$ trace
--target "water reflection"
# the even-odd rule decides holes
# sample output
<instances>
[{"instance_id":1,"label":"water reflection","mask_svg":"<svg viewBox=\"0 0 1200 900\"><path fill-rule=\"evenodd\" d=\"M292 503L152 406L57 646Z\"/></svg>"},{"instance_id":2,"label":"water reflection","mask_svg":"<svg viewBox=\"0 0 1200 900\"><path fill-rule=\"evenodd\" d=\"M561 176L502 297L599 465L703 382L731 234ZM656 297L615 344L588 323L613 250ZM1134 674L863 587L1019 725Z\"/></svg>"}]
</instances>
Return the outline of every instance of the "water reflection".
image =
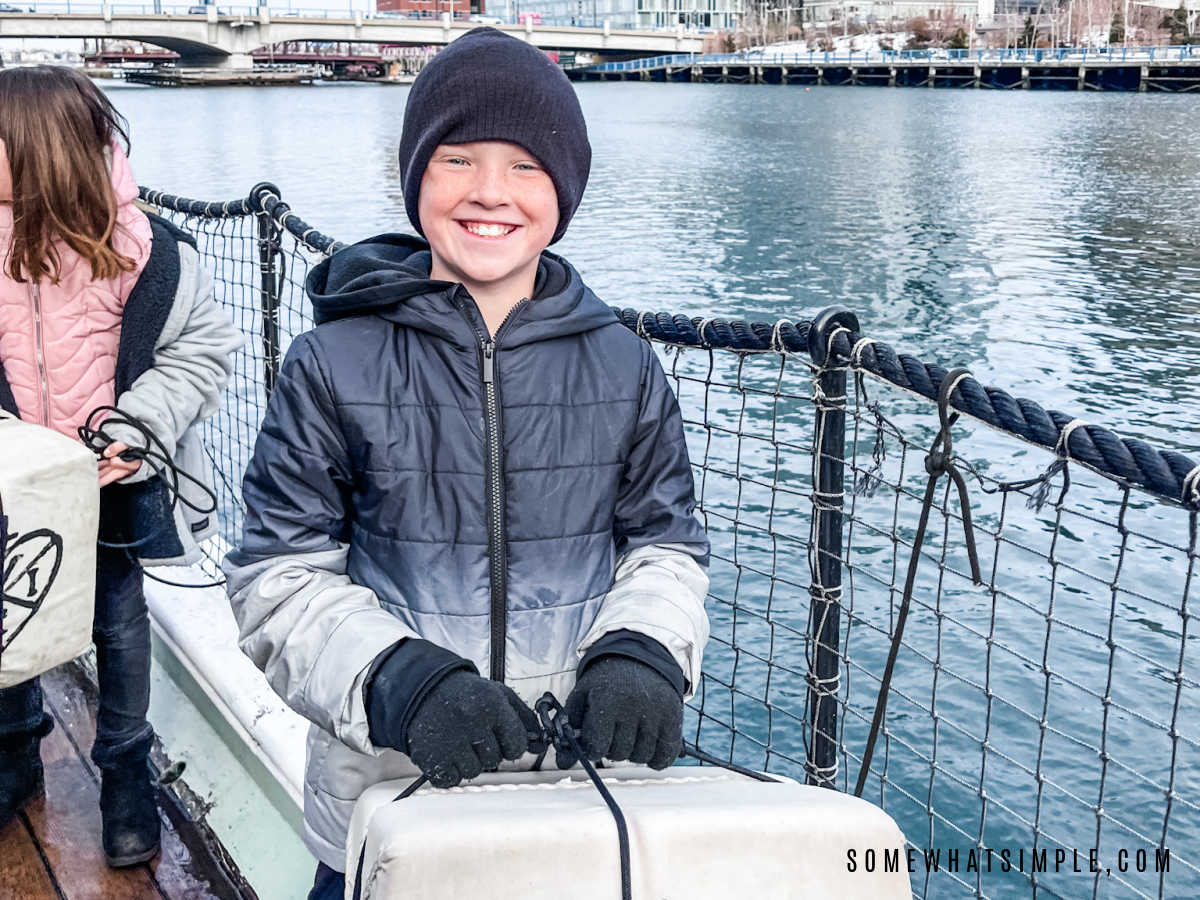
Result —
<instances>
[{"instance_id":1,"label":"water reflection","mask_svg":"<svg viewBox=\"0 0 1200 900\"><path fill-rule=\"evenodd\" d=\"M586 199L560 249L613 305L761 319L799 318L833 302L856 308L866 331L933 362L969 365L980 379L1162 446L1200 456L1200 224L1195 98L1184 97L611 83L580 85L596 160ZM1163 832L1163 766L1176 758L1176 793L1195 798L1200 770L1195 653L1182 662L1190 688L1175 698L1187 571L1180 514L1135 501L1124 551L1118 536L1119 492L1080 479L1072 489L1073 512L1060 520L974 491L998 590L981 592L967 583L960 539L948 526L931 537L895 681L899 691L880 750L893 784L875 789L916 841L966 844L949 822L998 846L1029 846L1032 822L1070 846L1091 846L1097 803L1152 835ZM709 726L739 720L738 752L789 764L804 757L811 409L803 360L777 363L693 354L666 362L675 374L713 547L713 638L707 656ZM346 84L314 89L162 91L117 85L111 95L133 124L135 164L141 183L207 200L238 196L263 177L275 181L300 215L344 241L407 225L394 160L406 89ZM847 552L848 612L844 634L845 746L861 748L893 618L924 475L919 457L889 438L888 478L908 491L856 499ZM1010 480L1042 472L1044 455L974 428L957 445L983 472ZM930 439L930 412L891 396L886 410L919 449ZM1200 814L1191 802L1175 804L1166 844L1198 845ZM868 466L874 437L866 416L851 459ZM1129 838L1105 822L1103 844ZM1027 895L1028 883L1015 875L1011 896ZM944 550L950 574L943 579L935 561ZM1184 722L1174 743L1163 723ZM1099 746L1115 760L1101 774ZM1103 631L1113 614L1115 650Z\"/></svg>"}]
</instances>

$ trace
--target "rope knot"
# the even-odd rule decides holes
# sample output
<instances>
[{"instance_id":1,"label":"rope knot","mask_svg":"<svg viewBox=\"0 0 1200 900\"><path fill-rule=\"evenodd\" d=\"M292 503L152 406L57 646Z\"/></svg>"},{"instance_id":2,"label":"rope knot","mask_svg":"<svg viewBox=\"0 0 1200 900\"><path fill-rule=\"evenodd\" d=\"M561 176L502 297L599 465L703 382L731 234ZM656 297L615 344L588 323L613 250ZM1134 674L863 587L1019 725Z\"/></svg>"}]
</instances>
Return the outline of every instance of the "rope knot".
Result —
<instances>
[{"instance_id":1,"label":"rope knot","mask_svg":"<svg viewBox=\"0 0 1200 900\"><path fill-rule=\"evenodd\" d=\"M1181 498L1184 505L1200 511L1200 465L1197 465L1183 478Z\"/></svg>"}]
</instances>

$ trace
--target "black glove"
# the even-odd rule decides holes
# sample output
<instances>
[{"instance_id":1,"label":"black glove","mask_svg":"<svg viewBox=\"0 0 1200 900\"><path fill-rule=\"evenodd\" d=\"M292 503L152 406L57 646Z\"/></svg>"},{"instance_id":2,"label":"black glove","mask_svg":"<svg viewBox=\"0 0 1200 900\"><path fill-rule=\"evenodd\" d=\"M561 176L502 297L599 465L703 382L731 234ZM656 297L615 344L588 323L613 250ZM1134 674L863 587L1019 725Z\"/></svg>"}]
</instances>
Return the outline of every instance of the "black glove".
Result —
<instances>
[{"instance_id":1,"label":"black glove","mask_svg":"<svg viewBox=\"0 0 1200 900\"><path fill-rule=\"evenodd\" d=\"M679 755L682 748L682 721L683 703L681 693L657 668L627 656L603 655L586 664L564 706L564 711L576 733L580 748L589 759L627 760L659 769L667 768ZM560 752L557 757L558 767L566 769L578 762L569 754Z\"/></svg>"},{"instance_id":2,"label":"black glove","mask_svg":"<svg viewBox=\"0 0 1200 900\"><path fill-rule=\"evenodd\" d=\"M486 770L495 770L503 759L516 760L526 752L531 735L540 732L536 716L508 686L480 677L470 662L425 640L408 639L380 655L367 679L365 700L372 743L393 747L407 753L434 787L449 788Z\"/></svg>"}]
</instances>

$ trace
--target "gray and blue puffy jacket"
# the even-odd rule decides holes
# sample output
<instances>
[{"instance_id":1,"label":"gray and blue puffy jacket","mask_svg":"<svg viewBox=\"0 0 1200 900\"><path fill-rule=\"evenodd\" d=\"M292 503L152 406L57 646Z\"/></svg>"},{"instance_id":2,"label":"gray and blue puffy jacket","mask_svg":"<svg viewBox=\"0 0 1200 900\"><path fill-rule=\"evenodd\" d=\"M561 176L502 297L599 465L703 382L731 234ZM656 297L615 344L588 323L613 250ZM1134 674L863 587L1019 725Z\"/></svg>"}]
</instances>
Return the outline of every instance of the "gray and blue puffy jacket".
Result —
<instances>
[{"instance_id":1,"label":"gray and blue puffy jacket","mask_svg":"<svg viewBox=\"0 0 1200 900\"><path fill-rule=\"evenodd\" d=\"M467 659L531 703L548 689L565 700L581 658L599 642L640 638L670 654L689 691L697 682L709 625L704 610L708 541L694 513L694 487L678 405L651 347L620 324L568 263L547 251L540 260L533 299L520 303L491 340L475 304L461 285L431 280L428 244L412 236L382 235L345 249L313 269L307 283L318 325L295 339L287 355L244 480L245 521L242 544L225 559L229 594L240 628L240 644L290 706L311 720L305 795L306 842L321 861L344 872L344 843L355 799L369 785L416 772L407 756L371 743L363 691L374 659L404 638L421 637Z\"/></svg>"}]
</instances>

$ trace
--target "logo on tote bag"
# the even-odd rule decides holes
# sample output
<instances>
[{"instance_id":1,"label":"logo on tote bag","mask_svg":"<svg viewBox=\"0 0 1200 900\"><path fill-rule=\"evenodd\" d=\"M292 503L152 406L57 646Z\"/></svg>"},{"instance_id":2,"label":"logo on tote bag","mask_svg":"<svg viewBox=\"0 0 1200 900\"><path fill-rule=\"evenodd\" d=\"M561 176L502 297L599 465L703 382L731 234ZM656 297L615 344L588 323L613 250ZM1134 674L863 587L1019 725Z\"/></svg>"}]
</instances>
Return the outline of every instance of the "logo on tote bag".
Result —
<instances>
[{"instance_id":1,"label":"logo on tote bag","mask_svg":"<svg viewBox=\"0 0 1200 900\"><path fill-rule=\"evenodd\" d=\"M6 649L38 612L54 583L62 561L63 541L60 535L49 529L37 529L21 535L15 532L9 535L0 555L3 579L0 606L3 617L0 621L0 652ZM12 628L13 619L19 620Z\"/></svg>"}]
</instances>

